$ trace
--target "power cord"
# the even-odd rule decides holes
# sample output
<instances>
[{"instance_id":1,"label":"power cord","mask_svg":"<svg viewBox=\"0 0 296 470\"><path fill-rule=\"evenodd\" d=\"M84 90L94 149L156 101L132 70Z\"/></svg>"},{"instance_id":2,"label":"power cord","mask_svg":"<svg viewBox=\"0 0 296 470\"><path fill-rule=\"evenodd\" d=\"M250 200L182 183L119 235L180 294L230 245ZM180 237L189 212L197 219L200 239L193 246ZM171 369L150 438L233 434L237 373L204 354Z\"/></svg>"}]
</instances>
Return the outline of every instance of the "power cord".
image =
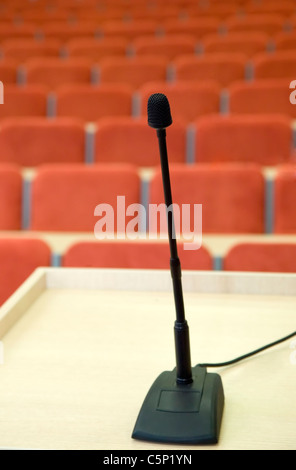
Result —
<instances>
[{"instance_id":1,"label":"power cord","mask_svg":"<svg viewBox=\"0 0 296 470\"><path fill-rule=\"evenodd\" d=\"M197 364L201 367L208 367L206 368L215 367L221 367L233 364L243 360L249 357L259 353L262 351L281 343L291 338L296 335L296 331L280 339L273 342L253 351L226 362L220 363L209 363Z\"/></svg>"}]
</instances>

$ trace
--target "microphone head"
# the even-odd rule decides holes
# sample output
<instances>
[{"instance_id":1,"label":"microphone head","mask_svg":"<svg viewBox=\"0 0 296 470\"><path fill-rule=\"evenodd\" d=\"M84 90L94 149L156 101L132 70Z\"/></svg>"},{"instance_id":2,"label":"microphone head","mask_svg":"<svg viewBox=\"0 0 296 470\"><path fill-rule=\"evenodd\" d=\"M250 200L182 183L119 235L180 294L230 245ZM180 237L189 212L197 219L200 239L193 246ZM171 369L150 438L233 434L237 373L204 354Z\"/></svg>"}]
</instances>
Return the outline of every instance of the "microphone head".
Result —
<instances>
[{"instance_id":1,"label":"microphone head","mask_svg":"<svg viewBox=\"0 0 296 470\"><path fill-rule=\"evenodd\" d=\"M147 110L148 114L148 123L150 127L157 129L166 128L172 124L172 119L171 115L170 106L167 97L161 93L157 93L150 96L148 100Z\"/></svg>"}]
</instances>

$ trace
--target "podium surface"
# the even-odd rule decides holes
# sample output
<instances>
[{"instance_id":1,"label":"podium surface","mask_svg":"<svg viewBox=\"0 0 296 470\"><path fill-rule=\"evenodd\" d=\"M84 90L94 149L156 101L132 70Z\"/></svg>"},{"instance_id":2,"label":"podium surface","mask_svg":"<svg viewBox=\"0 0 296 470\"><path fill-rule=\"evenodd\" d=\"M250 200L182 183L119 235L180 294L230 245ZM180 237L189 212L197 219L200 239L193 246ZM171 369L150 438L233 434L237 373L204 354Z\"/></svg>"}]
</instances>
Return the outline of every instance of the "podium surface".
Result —
<instances>
[{"instance_id":1,"label":"podium surface","mask_svg":"<svg viewBox=\"0 0 296 470\"><path fill-rule=\"evenodd\" d=\"M296 449L296 340L292 339L231 366L207 369L221 375L225 393L225 405L219 443L210 447L165 445L134 440L130 437L144 398L155 379L163 370L172 370L175 366L173 327L175 311L170 272L165 270L134 270L39 268L33 274L0 309L0 336L3 354L0 366L0 402L1 406L0 449L139 450L258 449ZM189 325L192 364L224 362L265 345L295 331L296 317L296 274L201 272L185 271L182 276L186 317Z\"/></svg>"}]
</instances>

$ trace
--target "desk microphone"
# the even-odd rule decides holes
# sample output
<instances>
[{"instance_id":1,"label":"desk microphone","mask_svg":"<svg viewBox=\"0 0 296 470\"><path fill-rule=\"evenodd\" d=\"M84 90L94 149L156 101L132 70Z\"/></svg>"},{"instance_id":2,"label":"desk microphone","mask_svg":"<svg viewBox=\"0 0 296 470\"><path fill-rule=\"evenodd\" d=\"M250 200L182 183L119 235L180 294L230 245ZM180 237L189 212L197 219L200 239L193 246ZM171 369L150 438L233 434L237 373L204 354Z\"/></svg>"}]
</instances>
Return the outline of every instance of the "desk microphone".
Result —
<instances>
[{"instance_id":1,"label":"desk microphone","mask_svg":"<svg viewBox=\"0 0 296 470\"><path fill-rule=\"evenodd\" d=\"M173 286L176 315L174 330L176 365L174 370L161 373L148 392L140 411L132 434L132 438L148 441L185 444L209 444L218 442L224 405L224 395L222 383L220 376L214 373L207 373L206 367L196 366L191 368L189 329L185 316L181 276L181 265L178 255L175 231L173 211L167 209L172 207L172 199L166 141L166 128L172 124L172 120L169 102L166 96L159 92L150 96L148 103L148 125L157 130L165 202L166 208L170 254L170 268Z\"/></svg>"}]
</instances>

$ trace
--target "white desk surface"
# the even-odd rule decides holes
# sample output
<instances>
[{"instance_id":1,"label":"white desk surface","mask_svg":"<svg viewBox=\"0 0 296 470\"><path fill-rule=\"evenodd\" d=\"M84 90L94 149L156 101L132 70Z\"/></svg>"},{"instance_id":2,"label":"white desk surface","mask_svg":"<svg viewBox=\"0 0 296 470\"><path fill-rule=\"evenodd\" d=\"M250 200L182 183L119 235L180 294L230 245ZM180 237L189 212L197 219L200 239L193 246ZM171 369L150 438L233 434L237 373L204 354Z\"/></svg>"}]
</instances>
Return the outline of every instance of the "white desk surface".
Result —
<instances>
[{"instance_id":1,"label":"white desk surface","mask_svg":"<svg viewBox=\"0 0 296 470\"><path fill-rule=\"evenodd\" d=\"M237 364L219 369L208 369L221 374L225 395L225 406L219 443L214 446L181 446L149 443L132 439L131 435L137 416L146 394L154 381L161 372L175 368L174 357L173 326L175 314L170 275L168 271L153 271L39 268L0 309L0 337L3 343L4 360L0 367L0 448L121 450L232 449L296 449L296 364L291 359L295 342L290 340ZM264 345L295 331L296 315L296 275L207 272L187 272L182 273L186 314L190 330L192 363L226 361Z\"/></svg>"}]
</instances>

